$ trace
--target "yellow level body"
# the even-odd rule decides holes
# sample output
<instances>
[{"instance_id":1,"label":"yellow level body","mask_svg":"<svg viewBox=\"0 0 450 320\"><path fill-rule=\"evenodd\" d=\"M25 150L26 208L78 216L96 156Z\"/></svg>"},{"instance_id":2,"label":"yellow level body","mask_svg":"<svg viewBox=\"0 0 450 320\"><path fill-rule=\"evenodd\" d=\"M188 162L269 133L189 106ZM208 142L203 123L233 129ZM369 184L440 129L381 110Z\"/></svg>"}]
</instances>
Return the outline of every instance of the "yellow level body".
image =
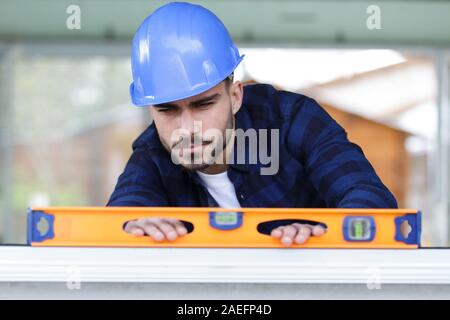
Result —
<instances>
[{"instance_id":1,"label":"yellow level body","mask_svg":"<svg viewBox=\"0 0 450 320\"><path fill-rule=\"evenodd\" d=\"M420 247L421 211L409 209L334 209L322 208L318 209L300 208L236 208L186 207L35 207L28 210L28 244L34 246L76 246L99 247L182 247L275 248L285 247L278 240L269 235L272 226L284 225L296 222L318 222L326 226L327 232L319 237L311 237L303 244L293 244L291 248L379 248L412 249ZM162 217L179 219L191 226L188 234L173 241L166 240L158 242L146 236L142 237L129 234L123 231L123 225L128 221L147 217Z\"/></svg>"}]
</instances>

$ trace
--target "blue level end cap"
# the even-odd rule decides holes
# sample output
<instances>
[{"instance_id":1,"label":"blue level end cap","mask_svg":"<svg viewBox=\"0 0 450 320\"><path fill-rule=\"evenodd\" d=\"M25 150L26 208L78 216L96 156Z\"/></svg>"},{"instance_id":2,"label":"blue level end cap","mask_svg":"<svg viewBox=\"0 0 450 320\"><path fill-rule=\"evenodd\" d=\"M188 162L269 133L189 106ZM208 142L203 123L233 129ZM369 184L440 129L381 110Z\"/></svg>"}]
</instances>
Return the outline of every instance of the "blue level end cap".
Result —
<instances>
[{"instance_id":1,"label":"blue level end cap","mask_svg":"<svg viewBox=\"0 0 450 320\"><path fill-rule=\"evenodd\" d=\"M27 244L30 245L33 243L46 241L45 240L54 238L54 222L55 218L53 214L48 214L42 211L35 211L30 208L28 209L27 224Z\"/></svg>"},{"instance_id":2,"label":"blue level end cap","mask_svg":"<svg viewBox=\"0 0 450 320\"><path fill-rule=\"evenodd\" d=\"M397 217L394 219L396 232L395 235L395 240L401 242L408 244L415 244L420 246L421 228L421 213L420 211L415 214L407 214L403 216Z\"/></svg>"}]
</instances>

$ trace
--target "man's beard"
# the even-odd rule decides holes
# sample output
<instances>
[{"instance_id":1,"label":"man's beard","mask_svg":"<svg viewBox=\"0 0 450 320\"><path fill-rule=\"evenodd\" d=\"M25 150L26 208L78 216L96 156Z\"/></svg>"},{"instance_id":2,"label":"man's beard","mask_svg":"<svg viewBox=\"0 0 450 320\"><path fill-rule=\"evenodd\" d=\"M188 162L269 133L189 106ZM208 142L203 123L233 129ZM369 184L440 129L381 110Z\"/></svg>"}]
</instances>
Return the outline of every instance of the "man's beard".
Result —
<instances>
[{"instance_id":1,"label":"man's beard","mask_svg":"<svg viewBox=\"0 0 450 320\"><path fill-rule=\"evenodd\" d=\"M174 143L170 149L166 143L163 143L164 147L170 152L174 152L178 156L182 151L190 153L180 157L177 156L178 163L186 169L186 170L191 171L203 170L215 164L219 158L224 156L224 152L229 151L225 149L233 146L227 146L234 134L227 135L227 131L234 130L234 116L230 111L230 116L228 117L225 129L222 130L221 135L221 139L208 139L208 137L202 137L195 134L191 135L190 139L186 139L183 141L187 141L194 145L194 141L203 146L198 148L193 152L189 152L187 148L182 150L182 141ZM207 153L207 157L205 160L204 155L205 147L212 151ZM225 156L221 163L227 162L226 156Z\"/></svg>"}]
</instances>

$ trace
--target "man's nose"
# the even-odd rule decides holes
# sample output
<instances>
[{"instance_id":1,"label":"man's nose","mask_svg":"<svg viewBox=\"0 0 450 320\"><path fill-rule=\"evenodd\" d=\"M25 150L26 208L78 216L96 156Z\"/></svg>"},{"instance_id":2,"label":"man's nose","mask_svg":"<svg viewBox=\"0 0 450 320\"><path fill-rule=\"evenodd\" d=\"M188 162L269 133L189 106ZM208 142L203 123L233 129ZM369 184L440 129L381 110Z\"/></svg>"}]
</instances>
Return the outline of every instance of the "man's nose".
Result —
<instances>
[{"instance_id":1,"label":"man's nose","mask_svg":"<svg viewBox=\"0 0 450 320\"><path fill-rule=\"evenodd\" d=\"M180 129L188 131L191 135L199 130L199 122L195 120L195 119L191 111L187 110L183 110L185 111L181 112L180 119Z\"/></svg>"}]
</instances>

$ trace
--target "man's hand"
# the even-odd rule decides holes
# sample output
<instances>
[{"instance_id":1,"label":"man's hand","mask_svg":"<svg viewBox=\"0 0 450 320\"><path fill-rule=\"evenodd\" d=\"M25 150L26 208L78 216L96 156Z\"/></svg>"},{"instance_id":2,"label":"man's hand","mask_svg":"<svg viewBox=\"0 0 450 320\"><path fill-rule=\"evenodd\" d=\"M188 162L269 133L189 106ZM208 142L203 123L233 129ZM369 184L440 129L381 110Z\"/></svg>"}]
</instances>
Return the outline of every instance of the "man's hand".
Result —
<instances>
[{"instance_id":1,"label":"man's hand","mask_svg":"<svg viewBox=\"0 0 450 320\"><path fill-rule=\"evenodd\" d=\"M125 226L124 231L137 236L149 236L154 240L159 242L165 240L174 241L179 237L187 234L187 230L183 223L179 220L174 218L143 218L135 220L128 221ZM286 246L289 246L293 244L301 244L307 241L310 236L321 236L326 232L326 228L320 225L314 225L295 223L287 226L281 226L272 230L271 235L275 238L280 239L282 244Z\"/></svg>"},{"instance_id":2,"label":"man's hand","mask_svg":"<svg viewBox=\"0 0 450 320\"><path fill-rule=\"evenodd\" d=\"M271 236L275 238L280 239L282 244L286 246L292 245L293 243L298 244L302 244L308 240L310 236L321 236L326 233L326 228L320 225L315 225L315 226L307 224L293 223L293 224L276 228L271 231Z\"/></svg>"},{"instance_id":3,"label":"man's hand","mask_svg":"<svg viewBox=\"0 0 450 320\"><path fill-rule=\"evenodd\" d=\"M174 218L140 218L142 219L133 220L126 223L124 230L126 232L138 236L150 236L154 240L159 242L166 239L170 241L176 240L179 236L183 236L187 234L187 230L183 223L179 220Z\"/></svg>"}]
</instances>

